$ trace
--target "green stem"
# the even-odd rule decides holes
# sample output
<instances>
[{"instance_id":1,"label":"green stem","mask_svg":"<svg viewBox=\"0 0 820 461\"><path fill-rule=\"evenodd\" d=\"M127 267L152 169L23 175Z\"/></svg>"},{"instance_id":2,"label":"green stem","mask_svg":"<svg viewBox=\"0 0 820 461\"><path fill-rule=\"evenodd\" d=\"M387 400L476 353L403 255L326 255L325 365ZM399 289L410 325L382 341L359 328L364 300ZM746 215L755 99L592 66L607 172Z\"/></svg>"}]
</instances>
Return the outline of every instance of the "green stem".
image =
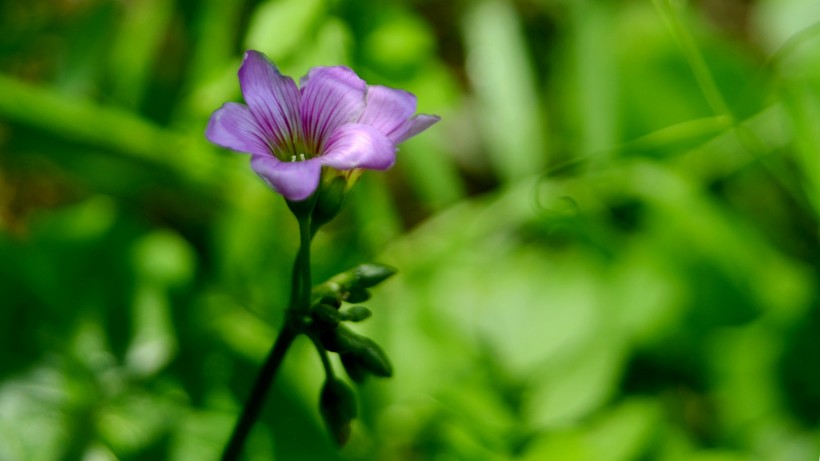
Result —
<instances>
[{"instance_id":1,"label":"green stem","mask_svg":"<svg viewBox=\"0 0 820 461\"><path fill-rule=\"evenodd\" d=\"M277 338L270 352L264 365L257 378L250 396L244 408L241 416L234 430L229 443L223 452L222 461L233 461L238 460L245 441L263 406L267 392L287 350L299 333L286 322L284 328Z\"/></svg>"},{"instance_id":2,"label":"green stem","mask_svg":"<svg viewBox=\"0 0 820 461\"><path fill-rule=\"evenodd\" d=\"M327 380L331 380L334 376L333 370L329 358L327 351L318 339L313 335L309 335L310 339L314 344L322 362L323 367L326 375Z\"/></svg>"},{"instance_id":3,"label":"green stem","mask_svg":"<svg viewBox=\"0 0 820 461\"><path fill-rule=\"evenodd\" d=\"M310 299L312 287L310 265L310 246L312 238L310 212L305 213L294 212L299 223L300 235L300 247L294 264L293 273L291 298L283 328L276 340L257 378L251 393L228 444L223 452L222 461L234 461L239 458L245 441L259 415L274 377L287 351L297 336L305 332L310 308ZM321 358L327 371L330 365L326 354Z\"/></svg>"},{"instance_id":4,"label":"green stem","mask_svg":"<svg viewBox=\"0 0 820 461\"><path fill-rule=\"evenodd\" d=\"M299 218L300 240L301 244L297 260L300 266L299 274L300 280L298 284L298 289L293 295L292 303L294 308L301 312L306 311L310 308L310 301L312 285L310 263L310 247L312 238L311 227L311 220L310 215Z\"/></svg>"}]
</instances>

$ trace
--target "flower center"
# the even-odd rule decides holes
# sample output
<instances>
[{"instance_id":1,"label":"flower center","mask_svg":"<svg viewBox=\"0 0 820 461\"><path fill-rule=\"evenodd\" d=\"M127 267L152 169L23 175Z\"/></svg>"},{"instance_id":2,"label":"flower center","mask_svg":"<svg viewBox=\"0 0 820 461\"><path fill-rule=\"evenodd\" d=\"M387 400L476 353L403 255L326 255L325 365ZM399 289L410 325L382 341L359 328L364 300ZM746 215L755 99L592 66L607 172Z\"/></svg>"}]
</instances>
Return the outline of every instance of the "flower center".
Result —
<instances>
[{"instance_id":1,"label":"flower center","mask_svg":"<svg viewBox=\"0 0 820 461\"><path fill-rule=\"evenodd\" d=\"M302 153L300 154L299 155L299 161L305 161L306 159L306 154ZM291 155L291 162L296 162L297 160L297 156L295 155Z\"/></svg>"}]
</instances>

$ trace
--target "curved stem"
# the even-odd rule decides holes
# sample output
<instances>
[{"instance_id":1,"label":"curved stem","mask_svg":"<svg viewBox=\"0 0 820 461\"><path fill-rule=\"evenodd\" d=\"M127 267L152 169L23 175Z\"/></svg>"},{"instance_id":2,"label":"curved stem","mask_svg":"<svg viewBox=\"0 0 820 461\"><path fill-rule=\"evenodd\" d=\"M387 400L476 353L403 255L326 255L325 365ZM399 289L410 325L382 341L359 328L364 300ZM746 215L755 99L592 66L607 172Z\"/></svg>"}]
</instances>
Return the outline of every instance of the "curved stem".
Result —
<instances>
[{"instance_id":1,"label":"curved stem","mask_svg":"<svg viewBox=\"0 0 820 461\"><path fill-rule=\"evenodd\" d=\"M329 358L327 351L318 339L313 335L308 335L314 344L322 362L323 367L326 375L327 380L331 380L334 376L333 370Z\"/></svg>"},{"instance_id":2,"label":"curved stem","mask_svg":"<svg viewBox=\"0 0 820 461\"><path fill-rule=\"evenodd\" d=\"M223 452L222 461L234 461L238 459L245 441L263 405L267 392L288 348L299 333L287 322L277 338L268 356L264 365L257 378L250 396L244 407L242 414L234 430L229 443Z\"/></svg>"},{"instance_id":3,"label":"curved stem","mask_svg":"<svg viewBox=\"0 0 820 461\"><path fill-rule=\"evenodd\" d=\"M249 398L245 405L228 444L223 452L222 461L234 461L239 458L245 441L263 406L267 393L286 352L297 336L305 332L305 318L309 315L311 291L312 287L310 265L310 246L312 238L310 212L301 214L295 212L300 227L300 247L294 264L293 273L291 298L283 328L276 340L257 378ZM323 363L328 367L327 357L323 357Z\"/></svg>"}]
</instances>

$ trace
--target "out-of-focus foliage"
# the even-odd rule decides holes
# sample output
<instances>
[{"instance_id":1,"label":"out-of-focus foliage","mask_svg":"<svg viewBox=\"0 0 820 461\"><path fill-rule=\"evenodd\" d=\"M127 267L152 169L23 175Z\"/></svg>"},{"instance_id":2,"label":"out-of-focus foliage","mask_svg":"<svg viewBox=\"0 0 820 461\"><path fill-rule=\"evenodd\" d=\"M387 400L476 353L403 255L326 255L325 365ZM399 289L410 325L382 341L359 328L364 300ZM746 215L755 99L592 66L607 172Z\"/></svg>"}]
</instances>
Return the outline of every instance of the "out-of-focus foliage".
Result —
<instances>
[{"instance_id":1,"label":"out-of-focus foliage","mask_svg":"<svg viewBox=\"0 0 820 461\"><path fill-rule=\"evenodd\" d=\"M244 157L207 145L202 134L209 114L225 101L241 100L236 74L244 49L259 48L295 77L314 65L349 64L370 82L405 88L417 94L421 112L441 114L443 122L402 146L397 167L385 174L365 174L346 211L314 243L316 281L366 260L379 260L401 271L374 294L374 316L359 327L383 345L395 364L394 378L361 385L359 414L349 446L337 452L324 430L317 407L322 379L321 365L305 340L291 350L248 445L247 460L809 460L820 455L820 157L820 4L815 0L401 0L382 2L362 0L2 0L0 12L0 460L216 460L283 316L297 230L282 201L253 176Z\"/></svg>"}]
</instances>

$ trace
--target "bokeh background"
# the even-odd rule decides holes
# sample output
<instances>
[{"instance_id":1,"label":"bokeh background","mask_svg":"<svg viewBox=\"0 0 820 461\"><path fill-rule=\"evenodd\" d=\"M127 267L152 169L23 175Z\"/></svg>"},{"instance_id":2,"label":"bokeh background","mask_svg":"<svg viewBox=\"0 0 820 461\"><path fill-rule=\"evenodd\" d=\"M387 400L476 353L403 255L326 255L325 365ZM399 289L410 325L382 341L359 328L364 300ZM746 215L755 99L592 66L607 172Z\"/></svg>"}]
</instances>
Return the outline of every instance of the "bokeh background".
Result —
<instances>
[{"instance_id":1,"label":"bokeh background","mask_svg":"<svg viewBox=\"0 0 820 461\"><path fill-rule=\"evenodd\" d=\"M368 304L376 315L355 329L376 339L394 360L395 377L359 385L360 414L349 445L338 452L323 429L316 405L323 376L316 353L301 339L290 352L247 447L247 460L709 460L813 460L820 456L820 12L817 0L390 0L3 0L0 4L0 461L216 460L283 317L298 231L281 198L267 190L248 168L247 158L209 145L202 135L210 113L226 101L241 101L236 73L245 49L263 50L287 73L299 78L313 65L349 64L369 82L405 88L418 95L420 112L441 114L442 122L403 145L395 169L364 175L344 213L316 237L313 270L317 282L363 261L380 261L401 269Z\"/></svg>"}]
</instances>

